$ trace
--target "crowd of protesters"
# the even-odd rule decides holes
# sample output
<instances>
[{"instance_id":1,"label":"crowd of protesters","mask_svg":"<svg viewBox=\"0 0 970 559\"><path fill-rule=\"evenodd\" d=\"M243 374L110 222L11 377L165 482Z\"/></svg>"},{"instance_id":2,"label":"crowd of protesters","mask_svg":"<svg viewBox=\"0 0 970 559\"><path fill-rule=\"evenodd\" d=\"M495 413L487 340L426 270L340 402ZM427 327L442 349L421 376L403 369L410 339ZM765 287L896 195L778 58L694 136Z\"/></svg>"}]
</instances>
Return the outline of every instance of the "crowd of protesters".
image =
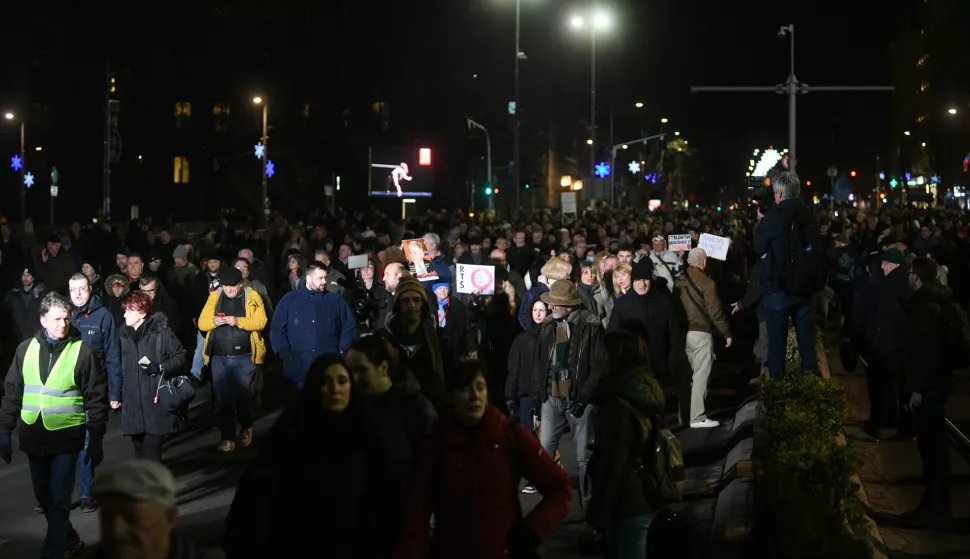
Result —
<instances>
[{"instance_id":1,"label":"crowd of protesters","mask_svg":"<svg viewBox=\"0 0 970 559\"><path fill-rule=\"evenodd\" d=\"M188 416L180 382L212 383L219 453L252 445L268 362L275 361L295 395L263 441L236 491L226 525L224 548L230 558L321 548L333 557L527 557L569 510L573 483L558 462L560 440L570 431L583 516L612 557L645 557L650 524L666 505L644 495L646 484L630 462L665 413L665 390L675 395L681 427L707 430L720 424L707 415L705 400L716 349L733 345L730 315L749 311L758 324L754 356L766 374L779 379L784 372L789 318L794 323L803 372L815 372L815 326L838 318L849 348L864 357L872 409L865 433L875 440L891 427L899 438L917 436L926 474L926 495L913 517L936 519L949 516L949 462L946 457L942 412L959 359L943 346L962 342L947 331L967 301L970 254L965 214L953 208L869 207L805 203L794 172L775 177L772 204L662 210L593 208L571 223L549 210L494 219L433 210L398 224L379 212L314 216L307 222L289 222L276 215L267 229L235 231L227 215L200 235L143 220L117 227L96 223L38 238L29 220L18 230L0 223L0 284L4 288L2 351L8 370L0 424L2 459L11 459L11 432L20 422L21 448L29 457L38 506L49 522L44 558L79 553L85 547L71 527L68 513L76 481L84 512L119 507L117 498L154 501L165 550L188 545L172 535L173 482L163 468L162 443ZM827 275L809 294L791 289L791 224L814 228ZM118 410L138 462L96 474L109 409ZM457 265L493 265L493 289L488 294L458 289ZM697 244L705 232L730 239L726 257L716 260ZM523 515L518 493L541 493L540 505ZM690 234L692 249L668 251L668 236Z\"/></svg>"}]
</instances>

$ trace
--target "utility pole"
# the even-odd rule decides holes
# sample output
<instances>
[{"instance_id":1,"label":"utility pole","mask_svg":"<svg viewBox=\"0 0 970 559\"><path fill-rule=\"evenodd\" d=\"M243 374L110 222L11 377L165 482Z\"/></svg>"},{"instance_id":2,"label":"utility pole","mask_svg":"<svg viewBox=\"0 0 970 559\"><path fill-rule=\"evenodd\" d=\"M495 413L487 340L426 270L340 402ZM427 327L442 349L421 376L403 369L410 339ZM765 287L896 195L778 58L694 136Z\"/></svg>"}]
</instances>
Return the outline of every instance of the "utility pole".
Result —
<instances>
[{"instance_id":1,"label":"utility pole","mask_svg":"<svg viewBox=\"0 0 970 559\"><path fill-rule=\"evenodd\" d=\"M487 178L486 189L492 189L494 193L495 186L492 180L492 169L491 148L490 137L486 128L470 118L466 118L466 122L469 129L478 128L484 132L486 139ZM494 212L494 200L493 195L489 194L489 209ZM474 195L474 186L472 190Z\"/></svg>"},{"instance_id":2,"label":"utility pole","mask_svg":"<svg viewBox=\"0 0 970 559\"><path fill-rule=\"evenodd\" d=\"M110 223L111 199L110 173L111 127L111 103L112 75L110 69L110 61L106 61L105 70L105 93L103 143L103 202L102 211L105 222Z\"/></svg>"},{"instance_id":3,"label":"utility pole","mask_svg":"<svg viewBox=\"0 0 970 559\"><path fill-rule=\"evenodd\" d=\"M596 110L596 51L595 30L591 29L591 103L590 136L591 140L590 147L590 160L588 169L589 173L589 185L592 187L595 177L596 132L596 124L595 120Z\"/></svg>"},{"instance_id":4,"label":"utility pole","mask_svg":"<svg viewBox=\"0 0 970 559\"><path fill-rule=\"evenodd\" d=\"M264 209L268 195L268 178L267 174L268 150L268 101L262 102L262 131L261 140L263 147L262 184L261 197L259 205ZM263 211L264 219L266 217Z\"/></svg>"},{"instance_id":5,"label":"utility pole","mask_svg":"<svg viewBox=\"0 0 970 559\"><path fill-rule=\"evenodd\" d=\"M26 166L25 159L26 155L25 148L25 119L22 115L20 130L20 150L21 162L22 162L20 170L20 214L22 222L26 220L26 191L25 178Z\"/></svg>"},{"instance_id":6,"label":"utility pole","mask_svg":"<svg viewBox=\"0 0 970 559\"><path fill-rule=\"evenodd\" d=\"M514 99L513 146L513 174L515 207L517 212L520 205L520 191L521 187L520 182L521 177L520 170L520 132L519 81L520 69L519 71L520 59L526 58L520 47L520 30L521 0L516 0L515 46L514 79Z\"/></svg>"},{"instance_id":7,"label":"utility pole","mask_svg":"<svg viewBox=\"0 0 970 559\"><path fill-rule=\"evenodd\" d=\"M889 86L810 86L804 82L799 82L795 76L795 57L794 24L780 27L778 34L779 38L789 37L790 43L790 72L786 81L773 87L763 86L717 87L691 87L691 93L704 92L774 92L788 96L788 133L789 169L795 171L797 163L796 140L796 100L798 94L806 94L810 92L854 92L893 91L895 87Z\"/></svg>"}]
</instances>

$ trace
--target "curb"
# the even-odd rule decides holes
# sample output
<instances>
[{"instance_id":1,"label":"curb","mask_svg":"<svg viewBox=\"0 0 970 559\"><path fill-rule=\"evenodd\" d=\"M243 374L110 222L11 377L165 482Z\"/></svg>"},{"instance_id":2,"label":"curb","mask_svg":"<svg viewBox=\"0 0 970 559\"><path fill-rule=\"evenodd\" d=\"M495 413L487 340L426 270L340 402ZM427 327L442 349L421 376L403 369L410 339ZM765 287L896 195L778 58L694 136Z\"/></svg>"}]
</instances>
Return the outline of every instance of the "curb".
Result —
<instances>
[{"instance_id":1,"label":"curb","mask_svg":"<svg viewBox=\"0 0 970 559\"><path fill-rule=\"evenodd\" d=\"M888 549L878 526L871 517L865 516L866 527L860 532L849 527L850 533L861 539L865 539L872 552L873 559L889 559ZM816 351L820 374L824 379L831 380L831 370L823 341L816 339ZM864 486L857 471L850 479L858 485L857 496L867 509L871 509L871 504ZM845 446L847 441L843 432L837 436L837 443L841 446Z\"/></svg>"}]
</instances>

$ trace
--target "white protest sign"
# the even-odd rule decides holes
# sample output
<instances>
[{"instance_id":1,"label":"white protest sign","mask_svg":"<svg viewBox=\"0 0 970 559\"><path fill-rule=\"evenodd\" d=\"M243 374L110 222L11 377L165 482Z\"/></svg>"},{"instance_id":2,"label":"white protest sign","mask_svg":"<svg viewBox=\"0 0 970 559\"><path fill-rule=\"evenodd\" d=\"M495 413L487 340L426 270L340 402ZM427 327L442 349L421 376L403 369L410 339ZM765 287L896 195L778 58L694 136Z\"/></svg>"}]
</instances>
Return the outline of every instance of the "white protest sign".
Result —
<instances>
[{"instance_id":1,"label":"white protest sign","mask_svg":"<svg viewBox=\"0 0 970 559\"><path fill-rule=\"evenodd\" d=\"M561 204L563 213L576 213L577 209L576 192L562 192L561 195Z\"/></svg>"},{"instance_id":2,"label":"white protest sign","mask_svg":"<svg viewBox=\"0 0 970 559\"><path fill-rule=\"evenodd\" d=\"M495 290L494 281L494 266L490 265L482 265L462 264L456 264L456 291L459 293L472 294L476 292L486 295L493 295Z\"/></svg>"},{"instance_id":3,"label":"white protest sign","mask_svg":"<svg viewBox=\"0 0 970 559\"><path fill-rule=\"evenodd\" d=\"M678 235L668 235L668 250L675 251L681 251L679 250L689 251L692 247L692 240L690 234L682 234Z\"/></svg>"},{"instance_id":4,"label":"white protest sign","mask_svg":"<svg viewBox=\"0 0 970 559\"><path fill-rule=\"evenodd\" d=\"M705 233L702 233L699 240L698 246L704 249L708 257L724 261L726 258L730 242L729 238L717 236Z\"/></svg>"}]
</instances>

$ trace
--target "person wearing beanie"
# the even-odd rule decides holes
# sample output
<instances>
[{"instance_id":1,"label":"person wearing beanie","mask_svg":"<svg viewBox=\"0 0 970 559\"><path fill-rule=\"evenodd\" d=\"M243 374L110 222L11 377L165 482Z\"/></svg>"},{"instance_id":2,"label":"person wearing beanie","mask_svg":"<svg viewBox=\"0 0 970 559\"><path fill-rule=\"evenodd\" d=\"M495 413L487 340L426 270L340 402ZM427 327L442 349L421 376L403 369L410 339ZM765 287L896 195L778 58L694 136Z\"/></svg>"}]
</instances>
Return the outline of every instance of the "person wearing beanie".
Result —
<instances>
[{"instance_id":1,"label":"person wearing beanie","mask_svg":"<svg viewBox=\"0 0 970 559\"><path fill-rule=\"evenodd\" d=\"M20 286L12 288L6 295L3 306L6 317L12 319L13 331L17 345L33 336L39 327L39 313L40 303L47 291L44 284L38 281L36 270L33 266L28 265L22 268Z\"/></svg>"},{"instance_id":2,"label":"person wearing beanie","mask_svg":"<svg viewBox=\"0 0 970 559\"><path fill-rule=\"evenodd\" d=\"M424 288L418 280L412 277L401 277L394 295L392 312L388 316L382 334L395 341L404 351L408 367L418 380L423 393L440 412L446 407L444 385L444 370L441 347L437 331L436 322Z\"/></svg>"},{"instance_id":3,"label":"person wearing beanie","mask_svg":"<svg viewBox=\"0 0 970 559\"><path fill-rule=\"evenodd\" d=\"M211 293L198 319L199 330L205 333L202 351L204 362L211 367L216 406L216 420L222 434L217 450L226 453L235 450L237 439L236 425L239 424L238 443L247 448L252 443L253 408L254 396L260 383L258 367L265 359L266 347L261 333L267 324L267 316L263 300L255 290L244 286L242 272L234 267L227 267L219 273L220 286Z\"/></svg>"},{"instance_id":4,"label":"person wearing beanie","mask_svg":"<svg viewBox=\"0 0 970 559\"><path fill-rule=\"evenodd\" d=\"M285 294L276 306L270 331L271 345L283 361L283 375L298 389L302 388L311 364L319 357L329 353L346 354L356 337L357 326L354 314L347 302L339 295L327 292L328 278L327 266L318 260L308 263L306 274L300 287Z\"/></svg>"},{"instance_id":5,"label":"person wearing beanie","mask_svg":"<svg viewBox=\"0 0 970 559\"><path fill-rule=\"evenodd\" d=\"M648 344L650 368L656 379L664 386L676 384L676 375L670 374L669 362L677 363L675 348L683 349L681 338L681 329L672 310L672 299L670 293L663 285L664 278L653 278L654 267L651 258L644 258L632 267L632 288L617 300L607 328L607 332L625 330L638 335Z\"/></svg>"}]
</instances>

